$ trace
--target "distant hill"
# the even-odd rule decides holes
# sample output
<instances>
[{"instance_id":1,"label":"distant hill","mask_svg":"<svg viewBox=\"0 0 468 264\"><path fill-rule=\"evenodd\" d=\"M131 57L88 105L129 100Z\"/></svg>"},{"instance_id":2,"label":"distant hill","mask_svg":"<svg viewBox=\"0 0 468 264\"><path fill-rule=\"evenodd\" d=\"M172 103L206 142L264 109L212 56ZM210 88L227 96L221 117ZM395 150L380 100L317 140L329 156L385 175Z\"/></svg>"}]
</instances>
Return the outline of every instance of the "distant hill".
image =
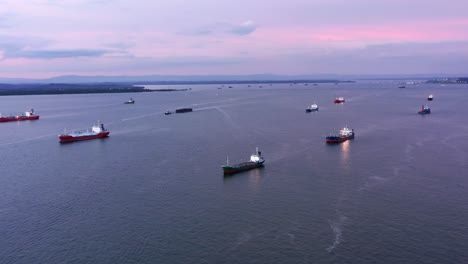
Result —
<instances>
[{"instance_id":1,"label":"distant hill","mask_svg":"<svg viewBox=\"0 0 468 264\"><path fill-rule=\"evenodd\" d=\"M251 75L154 75L132 76L91 76L69 75L59 76L50 78L42 79L10 78L0 78L0 83L10 84L49 83L67 83L71 84L84 83L115 83L138 84L163 83L211 83L234 82L257 82L280 81L325 81L330 82L348 80L394 80L417 79L426 79L447 78L462 77L467 75L439 74L419 74L397 75L351 75L329 74L290 75L258 74Z\"/></svg>"}]
</instances>

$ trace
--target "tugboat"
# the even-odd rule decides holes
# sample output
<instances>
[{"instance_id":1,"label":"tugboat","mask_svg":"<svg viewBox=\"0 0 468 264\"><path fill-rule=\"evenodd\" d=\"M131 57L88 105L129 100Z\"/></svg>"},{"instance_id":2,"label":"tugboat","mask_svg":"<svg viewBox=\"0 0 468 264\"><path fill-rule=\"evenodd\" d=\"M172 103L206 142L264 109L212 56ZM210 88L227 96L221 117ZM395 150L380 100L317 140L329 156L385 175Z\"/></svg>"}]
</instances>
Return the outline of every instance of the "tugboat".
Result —
<instances>
[{"instance_id":1,"label":"tugboat","mask_svg":"<svg viewBox=\"0 0 468 264\"><path fill-rule=\"evenodd\" d=\"M430 108L427 106L422 105L422 107L420 111L418 111L418 114L424 115L426 114L430 114L431 112Z\"/></svg>"},{"instance_id":2,"label":"tugboat","mask_svg":"<svg viewBox=\"0 0 468 264\"><path fill-rule=\"evenodd\" d=\"M339 97L335 99L334 102L335 104L344 103L345 101L344 97Z\"/></svg>"},{"instance_id":3,"label":"tugboat","mask_svg":"<svg viewBox=\"0 0 468 264\"><path fill-rule=\"evenodd\" d=\"M264 162L265 162L264 158L261 156L261 152L256 147L256 151L254 155L253 153L250 158L250 161L232 165L229 165L229 160L227 160L227 164L223 166L222 167L224 175L227 175L236 173L253 169L257 168L262 167Z\"/></svg>"},{"instance_id":4,"label":"tugboat","mask_svg":"<svg viewBox=\"0 0 468 264\"><path fill-rule=\"evenodd\" d=\"M343 127L345 128L341 129L338 135L331 135L326 137L326 143L340 143L354 138L355 132L354 134L354 129L350 129L346 127Z\"/></svg>"},{"instance_id":5,"label":"tugboat","mask_svg":"<svg viewBox=\"0 0 468 264\"><path fill-rule=\"evenodd\" d=\"M103 124L98 121L97 125L92 126L91 131L88 130L69 133L65 133L61 135L59 135L59 141L60 143L64 143L78 141L92 139L103 138L108 136L110 132L106 129L104 128L104 124Z\"/></svg>"},{"instance_id":6,"label":"tugboat","mask_svg":"<svg viewBox=\"0 0 468 264\"><path fill-rule=\"evenodd\" d=\"M307 113L312 112L318 111L319 109L318 105L314 103L315 104L313 104L305 110Z\"/></svg>"},{"instance_id":7,"label":"tugboat","mask_svg":"<svg viewBox=\"0 0 468 264\"><path fill-rule=\"evenodd\" d=\"M172 114L172 112L168 111L167 111L163 114L168 115Z\"/></svg>"},{"instance_id":8,"label":"tugboat","mask_svg":"<svg viewBox=\"0 0 468 264\"><path fill-rule=\"evenodd\" d=\"M123 103L126 104L134 104L135 102L136 101L132 98L131 98L127 101Z\"/></svg>"},{"instance_id":9,"label":"tugboat","mask_svg":"<svg viewBox=\"0 0 468 264\"><path fill-rule=\"evenodd\" d=\"M30 111L28 111L24 112L24 115L10 116L6 117L2 117L0 113L0 122L5 122L18 121L33 120L37 120L39 119L39 115L36 115L34 111L34 109L30 109Z\"/></svg>"},{"instance_id":10,"label":"tugboat","mask_svg":"<svg viewBox=\"0 0 468 264\"><path fill-rule=\"evenodd\" d=\"M428 101L432 101L433 99L433 94L430 94L427 99Z\"/></svg>"}]
</instances>

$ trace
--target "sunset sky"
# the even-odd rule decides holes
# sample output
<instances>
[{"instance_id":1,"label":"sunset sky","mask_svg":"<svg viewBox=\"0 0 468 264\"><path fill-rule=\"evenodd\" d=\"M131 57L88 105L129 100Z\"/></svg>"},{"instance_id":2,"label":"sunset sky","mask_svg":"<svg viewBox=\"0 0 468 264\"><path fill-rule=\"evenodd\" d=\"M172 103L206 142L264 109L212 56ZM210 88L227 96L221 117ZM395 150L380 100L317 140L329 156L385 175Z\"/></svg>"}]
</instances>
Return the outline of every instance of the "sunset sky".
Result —
<instances>
[{"instance_id":1,"label":"sunset sky","mask_svg":"<svg viewBox=\"0 0 468 264\"><path fill-rule=\"evenodd\" d=\"M468 74L468 0L305 0L59 0L2 0L0 6L0 77L44 78L61 75L154 75L158 74L183 75L242 74L270 73L275 74L429 74L433 73Z\"/></svg>"}]
</instances>

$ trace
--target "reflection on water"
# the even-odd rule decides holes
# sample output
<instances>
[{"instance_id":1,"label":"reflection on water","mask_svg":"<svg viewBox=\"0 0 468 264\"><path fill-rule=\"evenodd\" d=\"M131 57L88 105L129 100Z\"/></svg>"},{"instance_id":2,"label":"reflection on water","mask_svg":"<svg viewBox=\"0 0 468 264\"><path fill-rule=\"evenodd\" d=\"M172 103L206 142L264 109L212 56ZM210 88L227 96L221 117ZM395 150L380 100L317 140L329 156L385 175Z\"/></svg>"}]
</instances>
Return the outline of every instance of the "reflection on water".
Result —
<instances>
[{"instance_id":1,"label":"reflection on water","mask_svg":"<svg viewBox=\"0 0 468 264\"><path fill-rule=\"evenodd\" d=\"M263 175L262 170L263 172L263 167L259 167L261 168L252 169L254 170L249 171L249 177L248 175L249 181L249 186L252 190L256 190L259 188Z\"/></svg>"},{"instance_id":2,"label":"reflection on water","mask_svg":"<svg viewBox=\"0 0 468 264\"><path fill-rule=\"evenodd\" d=\"M245 182L246 180L248 181L248 185L251 190L256 191L260 186L262 179L264 175L264 167L260 167L251 170L237 173L224 175L224 181L228 181L236 179L240 180Z\"/></svg>"},{"instance_id":3,"label":"reflection on water","mask_svg":"<svg viewBox=\"0 0 468 264\"><path fill-rule=\"evenodd\" d=\"M341 145L341 151L340 160L342 167L347 168L348 166L349 157L350 147L350 140L346 140L348 141L344 141Z\"/></svg>"}]
</instances>

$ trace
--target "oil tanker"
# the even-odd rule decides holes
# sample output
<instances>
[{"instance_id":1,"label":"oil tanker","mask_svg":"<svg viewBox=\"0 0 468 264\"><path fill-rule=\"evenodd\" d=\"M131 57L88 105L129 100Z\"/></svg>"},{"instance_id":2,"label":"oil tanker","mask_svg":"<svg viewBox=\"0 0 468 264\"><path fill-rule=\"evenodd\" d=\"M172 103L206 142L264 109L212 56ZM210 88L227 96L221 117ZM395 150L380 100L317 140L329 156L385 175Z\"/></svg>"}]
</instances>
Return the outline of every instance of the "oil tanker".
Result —
<instances>
[{"instance_id":1,"label":"oil tanker","mask_svg":"<svg viewBox=\"0 0 468 264\"><path fill-rule=\"evenodd\" d=\"M106 129L104 128L104 124L103 124L98 121L97 125L92 126L91 131L88 130L69 133L65 133L61 135L59 135L59 141L60 143L64 143L78 141L93 139L102 138L108 137L108 136L110 132Z\"/></svg>"},{"instance_id":2,"label":"oil tanker","mask_svg":"<svg viewBox=\"0 0 468 264\"><path fill-rule=\"evenodd\" d=\"M33 120L37 120L39 119L39 115L36 115L33 108L29 111L27 111L22 115L3 117L2 117L0 113L0 122L4 122L19 121Z\"/></svg>"}]
</instances>

